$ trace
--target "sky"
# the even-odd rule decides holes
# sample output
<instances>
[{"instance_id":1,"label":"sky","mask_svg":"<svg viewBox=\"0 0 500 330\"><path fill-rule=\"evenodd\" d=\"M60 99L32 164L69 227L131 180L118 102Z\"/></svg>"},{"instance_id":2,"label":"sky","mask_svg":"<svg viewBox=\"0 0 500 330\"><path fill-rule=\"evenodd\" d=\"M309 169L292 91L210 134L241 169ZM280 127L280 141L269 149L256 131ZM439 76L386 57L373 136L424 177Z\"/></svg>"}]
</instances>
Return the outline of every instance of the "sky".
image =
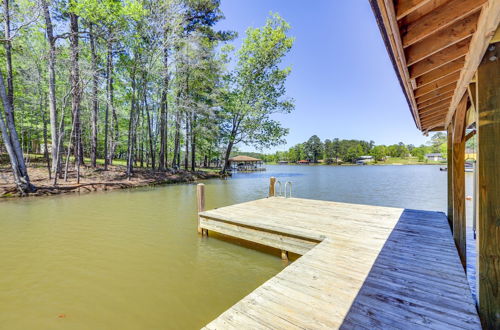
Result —
<instances>
[{"instance_id":1,"label":"sky","mask_svg":"<svg viewBox=\"0 0 500 330\"><path fill-rule=\"evenodd\" d=\"M233 42L238 48L248 27L261 27L271 12L279 13L292 27L289 34L296 38L293 48L284 60L283 65L292 67L292 71L286 83L287 95L295 100L295 108L290 114L274 116L290 131L286 138L287 144L264 151L268 152L283 151L294 145L305 141L312 135L318 135L322 141L334 138L372 140L377 144L392 144L400 142L417 145L425 143L428 139L417 129L387 52L370 6L368 0L340 1L324 0L221 0L221 8L226 18L218 23L217 28L224 30L230 30L238 32L238 39ZM256 151L253 147L239 146L240 151Z\"/></svg>"}]
</instances>

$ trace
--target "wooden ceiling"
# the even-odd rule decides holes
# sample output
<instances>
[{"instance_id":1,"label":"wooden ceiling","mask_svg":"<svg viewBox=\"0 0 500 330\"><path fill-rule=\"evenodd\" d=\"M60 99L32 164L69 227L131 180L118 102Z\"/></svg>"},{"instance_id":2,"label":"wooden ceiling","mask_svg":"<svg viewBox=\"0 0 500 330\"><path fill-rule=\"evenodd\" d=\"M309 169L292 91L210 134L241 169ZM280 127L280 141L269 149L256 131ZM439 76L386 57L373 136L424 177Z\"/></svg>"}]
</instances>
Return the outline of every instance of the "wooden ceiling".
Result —
<instances>
[{"instance_id":1,"label":"wooden ceiling","mask_svg":"<svg viewBox=\"0 0 500 330\"><path fill-rule=\"evenodd\" d=\"M423 131L444 130L450 122L456 109L475 73L488 45L496 31L500 20L500 0L370 0L387 48L403 89L405 93L417 127Z\"/></svg>"}]
</instances>

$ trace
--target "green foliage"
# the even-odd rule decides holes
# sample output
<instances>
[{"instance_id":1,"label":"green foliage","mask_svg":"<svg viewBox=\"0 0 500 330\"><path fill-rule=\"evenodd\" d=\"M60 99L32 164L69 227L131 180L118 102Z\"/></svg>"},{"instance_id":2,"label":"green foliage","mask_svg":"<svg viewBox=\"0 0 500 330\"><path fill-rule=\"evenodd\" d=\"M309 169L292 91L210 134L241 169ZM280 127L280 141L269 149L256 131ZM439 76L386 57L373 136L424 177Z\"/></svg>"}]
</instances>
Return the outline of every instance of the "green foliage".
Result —
<instances>
[{"instance_id":1,"label":"green foliage","mask_svg":"<svg viewBox=\"0 0 500 330\"><path fill-rule=\"evenodd\" d=\"M221 110L218 114L221 122L221 131L230 151L232 147L240 142L260 148L268 148L284 142L283 137L288 133L288 129L282 127L279 122L271 118L274 113L289 113L294 107L291 99L285 97L285 82L290 72L290 67L280 68L280 64L283 58L290 50L293 44L293 38L286 36L290 28L288 23L278 15L274 13L262 28L249 28L241 47L236 54L237 59L235 68L225 76L223 87L220 94Z\"/></svg>"}]
</instances>

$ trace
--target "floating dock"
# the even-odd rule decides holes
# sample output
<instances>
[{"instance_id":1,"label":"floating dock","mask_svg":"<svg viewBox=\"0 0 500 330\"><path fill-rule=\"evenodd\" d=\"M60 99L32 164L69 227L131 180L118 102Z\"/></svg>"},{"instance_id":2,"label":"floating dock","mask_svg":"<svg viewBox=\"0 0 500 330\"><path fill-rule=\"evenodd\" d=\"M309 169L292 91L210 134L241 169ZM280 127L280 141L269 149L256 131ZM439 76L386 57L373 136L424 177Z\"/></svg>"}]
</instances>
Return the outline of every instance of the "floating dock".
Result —
<instances>
[{"instance_id":1,"label":"floating dock","mask_svg":"<svg viewBox=\"0 0 500 330\"><path fill-rule=\"evenodd\" d=\"M207 325L205 329L252 329L387 328L482 329L467 280L456 249L446 217L443 213L396 208L361 205L294 198L271 197L198 213L201 232L213 231L282 250L282 257L286 259L288 251L303 255Z\"/></svg>"}]
</instances>

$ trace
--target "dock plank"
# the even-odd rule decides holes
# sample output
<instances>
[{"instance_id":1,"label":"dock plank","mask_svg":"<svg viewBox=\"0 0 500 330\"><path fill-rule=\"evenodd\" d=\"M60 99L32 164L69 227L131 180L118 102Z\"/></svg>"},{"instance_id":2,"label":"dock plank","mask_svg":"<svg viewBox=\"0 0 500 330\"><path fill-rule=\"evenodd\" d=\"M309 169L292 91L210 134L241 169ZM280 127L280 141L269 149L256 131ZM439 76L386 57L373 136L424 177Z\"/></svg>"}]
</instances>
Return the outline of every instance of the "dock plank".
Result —
<instances>
[{"instance_id":1,"label":"dock plank","mask_svg":"<svg viewBox=\"0 0 500 330\"><path fill-rule=\"evenodd\" d=\"M444 214L435 212L304 199L271 197L199 213L201 227L273 247L298 251L302 256L207 325L206 329L267 329L396 328L481 329L480 324L470 290Z\"/></svg>"}]
</instances>

